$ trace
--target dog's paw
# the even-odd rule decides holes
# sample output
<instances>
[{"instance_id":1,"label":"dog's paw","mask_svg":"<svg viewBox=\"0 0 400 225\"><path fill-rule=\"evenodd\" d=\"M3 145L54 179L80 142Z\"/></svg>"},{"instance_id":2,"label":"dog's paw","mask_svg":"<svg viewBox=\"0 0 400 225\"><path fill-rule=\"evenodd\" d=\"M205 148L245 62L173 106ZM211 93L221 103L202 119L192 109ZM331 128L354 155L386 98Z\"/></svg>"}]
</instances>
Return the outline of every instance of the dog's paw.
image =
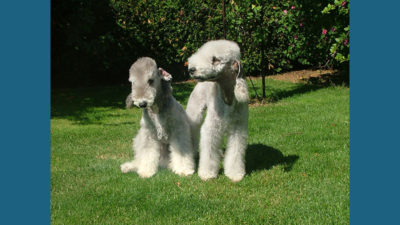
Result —
<instances>
[{"instance_id":1,"label":"dog's paw","mask_svg":"<svg viewBox=\"0 0 400 225\"><path fill-rule=\"evenodd\" d=\"M120 167L122 173L127 173L135 170L136 167L134 163L132 162L125 162L127 163L123 163Z\"/></svg>"},{"instance_id":2,"label":"dog's paw","mask_svg":"<svg viewBox=\"0 0 400 225\"><path fill-rule=\"evenodd\" d=\"M216 178L218 174L216 173L211 173L203 172L199 171L199 174L198 174L201 179L201 180L205 181Z\"/></svg>"},{"instance_id":3,"label":"dog's paw","mask_svg":"<svg viewBox=\"0 0 400 225\"><path fill-rule=\"evenodd\" d=\"M184 169L186 170L181 170L179 171L173 170L174 173L180 176L189 176L194 174L195 170L193 169Z\"/></svg>"},{"instance_id":4,"label":"dog's paw","mask_svg":"<svg viewBox=\"0 0 400 225\"><path fill-rule=\"evenodd\" d=\"M169 168L176 174L180 176L188 176L194 174L195 170L195 166L194 162L190 159L185 158L181 158L173 157L168 167Z\"/></svg>"},{"instance_id":5,"label":"dog's paw","mask_svg":"<svg viewBox=\"0 0 400 225\"><path fill-rule=\"evenodd\" d=\"M149 170L138 170L137 172L140 177L143 178L149 178L153 176L156 172L157 171Z\"/></svg>"},{"instance_id":6,"label":"dog's paw","mask_svg":"<svg viewBox=\"0 0 400 225\"><path fill-rule=\"evenodd\" d=\"M243 173L238 173L236 174L224 174L233 182L238 182L242 180L245 174Z\"/></svg>"}]
</instances>

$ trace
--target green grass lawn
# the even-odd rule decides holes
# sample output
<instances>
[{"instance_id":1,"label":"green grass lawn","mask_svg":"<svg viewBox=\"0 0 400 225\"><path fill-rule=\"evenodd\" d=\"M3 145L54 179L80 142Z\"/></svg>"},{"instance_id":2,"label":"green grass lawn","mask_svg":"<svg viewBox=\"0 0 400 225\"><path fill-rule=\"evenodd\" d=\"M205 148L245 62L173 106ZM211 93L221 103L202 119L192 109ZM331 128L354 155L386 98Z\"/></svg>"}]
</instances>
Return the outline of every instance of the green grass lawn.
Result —
<instances>
[{"instance_id":1,"label":"green grass lawn","mask_svg":"<svg viewBox=\"0 0 400 225\"><path fill-rule=\"evenodd\" d=\"M258 107L250 106L249 139L246 161L247 174L241 182L233 183L221 173L217 179L202 182L196 174L190 177L180 177L167 170L161 170L153 178L141 179L136 173L121 174L120 164L133 158L132 139L138 130L141 113L139 109L124 109L124 101L129 92L129 86L121 86L98 88L56 90L52 92L51 145L51 224L314 224L349 224L349 88L343 86L331 87L322 87L278 81L267 79L267 93L272 102ZM174 96L185 105L194 83L174 84ZM256 87L261 84L256 80ZM249 93L254 96L253 89Z\"/></svg>"}]
</instances>

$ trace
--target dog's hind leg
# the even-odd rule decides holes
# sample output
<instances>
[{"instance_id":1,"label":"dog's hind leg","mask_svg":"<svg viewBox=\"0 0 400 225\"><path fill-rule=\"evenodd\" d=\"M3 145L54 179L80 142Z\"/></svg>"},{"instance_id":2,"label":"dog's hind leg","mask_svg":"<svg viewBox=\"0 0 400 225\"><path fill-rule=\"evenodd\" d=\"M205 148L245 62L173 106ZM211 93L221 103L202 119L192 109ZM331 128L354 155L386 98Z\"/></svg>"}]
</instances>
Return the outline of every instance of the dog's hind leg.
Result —
<instances>
[{"instance_id":1,"label":"dog's hind leg","mask_svg":"<svg viewBox=\"0 0 400 225\"><path fill-rule=\"evenodd\" d=\"M136 171L137 169L137 164L135 160L131 160L133 161L126 162L122 164L120 168L121 168L122 173L126 173Z\"/></svg>"},{"instance_id":2,"label":"dog's hind leg","mask_svg":"<svg viewBox=\"0 0 400 225\"><path fill-rule=\"evenodd\" d=\"M161 144L156 140L152 136L150 131L142 127L133 141L134 142L133 146L134 150L134 160L130 162L121 165L122 172L136 171L140 177L145 178L153 176L157 172L160 158L160 152Z\"/></svg>"},{"instance_id":3,"label":"dog's hind leg","mask_svg":"<svg viewBox=\"0 0 400 225\"><path fill-rule=\"evenodd\" d=\"M162 144L160 150L160 155L159 166L162 168L168 168L168 167L170 160L170 155L168 147L168 145L164 144Z\"/></svg>"}]
</instances>

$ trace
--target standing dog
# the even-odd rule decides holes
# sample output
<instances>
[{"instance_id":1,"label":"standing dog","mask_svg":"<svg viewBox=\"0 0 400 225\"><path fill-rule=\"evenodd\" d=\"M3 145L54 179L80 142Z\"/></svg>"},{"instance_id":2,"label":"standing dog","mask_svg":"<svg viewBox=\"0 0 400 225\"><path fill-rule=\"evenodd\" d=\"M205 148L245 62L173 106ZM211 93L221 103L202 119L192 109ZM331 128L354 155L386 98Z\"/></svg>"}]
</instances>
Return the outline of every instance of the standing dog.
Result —
<instances>
[{"instance_id":1,"label":"standing dog","mask_svg":"<svg viewBox=\"0 0 400 225\"><path fill-rule=\"evenodd\" d=\"M224 135L227 135L227 146L224 161L224 173L233 181L240 181L245 174L245 165L244 158L247 145L248 131L248 93L247 84L244 76L241 70L240 55L240 47L234 42L226 40L208 41L195 53L189 58L188 63L189 74L195 79L200 81L195 87L189 98L187 109L186 111L191 122L194 148L197 148L199 134L200 136L200 157L198 173L201 179L205 180L217 177L219 168L219 164L221 155L220 150ZM206 116L203 123L203 112L207 110Z\"/></svg>"},{"instance_id":2,"label":"standing dog","mask_svg":"<svg viewBox=\"0 0 400 225\"><path fill-rule=\"evenodd\" d=\"M143 57L138 59L131 67L129 71L129 80L132 84L132 91L126 102L128 107L133 101L133 104L143 109L139 132L133 140L134 160L121 165L121 172L126 173L132 171L136 171L140 177L144 178L153 176L157 171L159 165L163 166L167 166L175 173L179 175L190 175L194 173L194 154L190 126L187 115L182 107L175 99L172 95L172 90L170 82L172 78L170 74L161 68L157 68L156 62L152 59L147 57Z\"/></svg>"}]
</instances>

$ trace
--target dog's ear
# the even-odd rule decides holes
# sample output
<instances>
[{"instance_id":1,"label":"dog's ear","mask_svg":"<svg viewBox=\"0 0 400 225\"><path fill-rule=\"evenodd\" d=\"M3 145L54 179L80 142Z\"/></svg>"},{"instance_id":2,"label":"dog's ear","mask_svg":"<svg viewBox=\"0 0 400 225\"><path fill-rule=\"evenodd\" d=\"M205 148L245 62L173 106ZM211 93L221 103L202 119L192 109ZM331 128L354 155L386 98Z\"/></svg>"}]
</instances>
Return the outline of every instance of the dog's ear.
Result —
<instances>
[{"instance_id":1,"label":"dog's ear","mask_svg":"<svg viewBox=\"0 0 400 225\"><path fill-rule=\"evenodd\" d=\"M164 68L159 67L159 74L163 80L167 81L171 81L172 79L172 75L163 69Z\"/></svg>"},{"instance_id":2,"label":"dog's ear","mask_svg":"<svg viewBox=\"0 0 400 225\"><path fill-rule=\"evenodd\" d=\"M235 60L232 64L232 70L237 74L236 77L236 83L234 89L234 94L236 98L239 103L247 103L248 101L248 90L247 85L242 68L241 62L239 60Z\"/></svg>"},{"instance_id":3,"label":"dog's ear","mask_svg":"<svg viewBox=\"0 0 400 225\"><path fill-rule=\"evenodd\" d=\"M247 103L249 98L248 95L248 89L247 84L245 78L238 78L237 77L236 82L234 89L234 94L236 98L239 103Z\"/></svg>"},{"instance_id":4,"label":"dog's ear","mask_svg":"<svg viewBox=\"0 0 400 225\"><path fill-rule=\"evenodd\" d=\"M131 94L129 94L126 99L125 101L126 105L127 110L128 109L132 107L133 103L134 103L132 99Z\"/></svg>"},{"instance_id":5,"label":"dog's ear","mask_svg":"<svg viewBox=\"0 0 400 225\"><path fill-rule=\"evenodd\" d=\"M238 60L234 60L231 66L232 70L236 72L237 74L236 78L242 78L244 77L243 73L244 74L242 70L242 66L240 61Z\"/></svg>"}]
</instances>

